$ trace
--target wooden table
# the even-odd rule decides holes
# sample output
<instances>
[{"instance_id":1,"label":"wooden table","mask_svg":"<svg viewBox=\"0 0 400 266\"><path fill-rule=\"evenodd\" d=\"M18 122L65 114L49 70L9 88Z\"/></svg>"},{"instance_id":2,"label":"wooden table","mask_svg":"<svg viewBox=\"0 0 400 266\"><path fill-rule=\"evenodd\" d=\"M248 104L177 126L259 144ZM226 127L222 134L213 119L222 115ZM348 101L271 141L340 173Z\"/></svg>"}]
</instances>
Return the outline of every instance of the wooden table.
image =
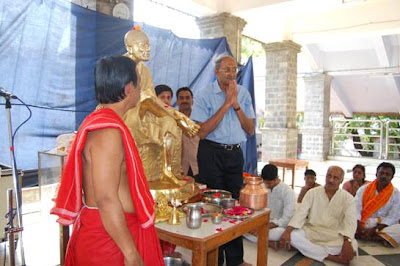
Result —
<instances>
[{"instance_id":1,"label":"wooden table","mask_svg":"<svg viewBox=\"0 0 400 266\"><path fill-rule=\"evenodd\" d=\"M70 227L68 226L59 225L59 231L60 257L60 266L64 266L65 264L65 259L67 247L70 236Z\"/></svg>"},{"instance_id":2,"label":"wooden table","mask_svg":"<svg viewBox=\"0 0 400 266\"><path fill-rule=\"evenodd\" d=\"M181 225L170 225L166 222L156 224L159 239L163 240L188 249L192 250L192 266L212 266L218 264L218 247L252 230L258 230L257 265L267 265L268 251L268 227L270 212L269 208L254 212L252 217L242 221L237 220L235 224L225 221L220 224L216 225L211 222L211 219L207 219L207 222L203 222L201 227L197 229L189 229L186 225L185 219L181 219ZM219 232L217 229L223 229Z\"/></svg>"},{"instance_id":3,"label":"wooden table","mask_svg":"<svg viewBox=\"0 0 400 266\"><path fill-rule=\"evenodd\" d=\"M186 225L185 219L181 218L181 225L168 225L167 222L156 224L156 227L159 239L167 241L176 245L184 247L193 251L192 260L192 266L212 266L218 264L218 247L250 231L258 229L257 263L257 265L267 265L268 255L268 228L270 213L270 209L263 209L254 213L252 217L243 221L238 220L235 224L225 221L218 225L213 224L209 217L205 223L203 219L202 226L198 229L189 229ZM64 265L66 250L69 239L69 226L64 226L60 225L60 265ZM216 231L217 228L222 228L221 232Z\"/></svg>"},{"instance_id":4,"label":"wooden table","mask_svg":"<svg viewBox=\"0 0 400 266\"><path fill-rule=\"evenodd\" d=\"M282 181L284 182L285 178L285 168L288 168L292 170L292 189L294 189L295 181L295 176L296 168L301 167L305 167L303 168L308 169L308 166L309 162L304 160L293 159L289 159L283 158L285 159L277 159L269 160L269 164L272 164L278 167L282 167L283 169Z\"/></svg>"}]
</instances>

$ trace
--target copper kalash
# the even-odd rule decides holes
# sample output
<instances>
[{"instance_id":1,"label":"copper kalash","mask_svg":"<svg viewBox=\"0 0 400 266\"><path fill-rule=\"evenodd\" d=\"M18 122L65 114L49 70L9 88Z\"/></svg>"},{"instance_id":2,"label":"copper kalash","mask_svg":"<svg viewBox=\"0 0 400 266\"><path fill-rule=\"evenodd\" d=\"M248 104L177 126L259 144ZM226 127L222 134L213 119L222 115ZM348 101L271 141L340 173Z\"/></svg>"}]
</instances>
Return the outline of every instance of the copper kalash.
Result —
<instances>
[{"instance_id":1,"label":"copper kalash","mask_svg":"<svg viewBox=\"0 0 400 266\"><path fill-rule=\"evenodd\" d=\"M150 71L142 62L149 60L150 54L150 45L148 37L138 26L126 33L124 41L127 52L123 55L133 59L137 64L137 70L141 80L141 88L140 103L125 114L124 121L129 128L133 135L142 160L144 169L150 188L152 195L156 202L156 221L168 220L172 208L168 206L168 201L175 200L186 200L198 194L199 190L192 177L182 176L181 163L182 132L190 137L196 135L200 127L183 114L172 107L165 104L156 97Z\"/></svg>"},{"instance_id":2,"label":"copper kalash","mask_svg":"<svg viewBox=\"0 0 400 266\"><path fill-rule=\"evenodd\" d=\"M245 185L240 191L239 202L241 206L250 208L255 210L259 210L267 207L268 203L268 192L266 187L264 186L262 178L255 176L250 176L245 178Z\"/></svg>"}]
</instances>

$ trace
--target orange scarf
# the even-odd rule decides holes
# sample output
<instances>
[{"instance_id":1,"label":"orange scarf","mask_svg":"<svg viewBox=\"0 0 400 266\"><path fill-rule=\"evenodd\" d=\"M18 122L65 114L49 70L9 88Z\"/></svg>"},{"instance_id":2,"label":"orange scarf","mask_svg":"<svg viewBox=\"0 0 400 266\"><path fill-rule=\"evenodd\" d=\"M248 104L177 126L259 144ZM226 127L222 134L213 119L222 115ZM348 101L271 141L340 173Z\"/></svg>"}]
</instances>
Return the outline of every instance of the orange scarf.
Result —
<instances>
[{"instance_id":1,"label":"orange scarf","mask_svg":"<svg viewBox=\"0 0 400 266\"><path fill-rule=\"evenodd\" d=\"M394 190L393 185L390 183L381 191L376 196L375 193L377 185L377 180L375 180L367 186L364 192L362 201L363 205L361 216L361 222L364 223L366 219L367 219L376 212L387 203L391 196Z\"/></svg>"},{"instance_id":2,"label":"orange scarf","mask_svg":"<svg viewBox=\"0 0 400 266\"><path fill-rule=\"evenodd\" d=\"M78 216L83 206L82 201L82 153L88 132L105 128L115 128L120 130L125 148L125 159L127 171L128 182L135 211L142 228L147 228L154 224L155 218L154 202L145 176L140 156L130 131L120 117L112 110L108 108L104 108L93 112L85 119L80 127L76 137L64 168L59 189L54 208L52 208L51 213L59 216L58 222L63 225L68 225L74 223Z\"/></svg>"}]
</instances>

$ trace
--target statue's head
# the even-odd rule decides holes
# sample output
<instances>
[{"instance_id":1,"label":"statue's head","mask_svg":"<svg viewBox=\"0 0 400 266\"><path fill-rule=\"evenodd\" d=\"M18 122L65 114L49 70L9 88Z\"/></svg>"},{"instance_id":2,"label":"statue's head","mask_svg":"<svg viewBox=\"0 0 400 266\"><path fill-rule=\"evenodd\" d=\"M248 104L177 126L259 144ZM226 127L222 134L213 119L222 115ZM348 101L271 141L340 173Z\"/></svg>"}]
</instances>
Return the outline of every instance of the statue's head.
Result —
<instances>
[{"instance_id":1,"label":"statue's head","mask_svg":"<svg viewBox=\"0 0 400 266\"><path fill-rule=\"evenodd\" d=\"M134 60L136 62L144 61L148 61L150 57L150 46L149 39L146 34L142 31L141 30L140 26L136 26L133 28L125 34L124 41L127 52L130 58Z\"/></svg>"}]
</instances>

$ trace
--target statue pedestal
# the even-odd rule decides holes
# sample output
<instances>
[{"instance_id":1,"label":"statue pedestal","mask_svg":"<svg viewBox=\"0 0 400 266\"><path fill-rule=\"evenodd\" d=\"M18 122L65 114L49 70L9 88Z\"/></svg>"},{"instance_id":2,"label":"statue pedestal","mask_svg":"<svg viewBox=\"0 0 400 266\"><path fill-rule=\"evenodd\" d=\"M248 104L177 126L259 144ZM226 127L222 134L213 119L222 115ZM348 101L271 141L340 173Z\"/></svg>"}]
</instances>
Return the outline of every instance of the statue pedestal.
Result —
<instances>
[{"instance_id":1,"label":"statue pedestal","mask_svg":"<svg viewBox=\"0 0 400 266\"><path fill-rule=\"evenodd\" d=\"M191 198L199 194L200 190L196 184L193 177L186 176L180 176L177 178L187 183L182 186L180 186L170 181L166 180L148 181L151 193L156 204L156 223L168 220L171 215L172 207L168 206L171 200L178 200L182 202L187 202ZM181 212L180 216L185 217Z\"/></svg>"},{"instance_id":2,"label":"statue pedestal","mask_svg":"<svg viewBox=\"0 0 400 266\"><path fill-rule=\"evenodd\" d=\"M149 187L154 200L156 201L158 197L157 195L160 193L164 194L164 195L169 202L173 198L179 199L179 200L183 201L187 200L196 195L201 191L196 184L194 178L187 176L179 176L178 179L186 181L185 185L179 187L178 185L168 181L169 180L164 180L148 181Z\"/></svg>"}]
</instances>

